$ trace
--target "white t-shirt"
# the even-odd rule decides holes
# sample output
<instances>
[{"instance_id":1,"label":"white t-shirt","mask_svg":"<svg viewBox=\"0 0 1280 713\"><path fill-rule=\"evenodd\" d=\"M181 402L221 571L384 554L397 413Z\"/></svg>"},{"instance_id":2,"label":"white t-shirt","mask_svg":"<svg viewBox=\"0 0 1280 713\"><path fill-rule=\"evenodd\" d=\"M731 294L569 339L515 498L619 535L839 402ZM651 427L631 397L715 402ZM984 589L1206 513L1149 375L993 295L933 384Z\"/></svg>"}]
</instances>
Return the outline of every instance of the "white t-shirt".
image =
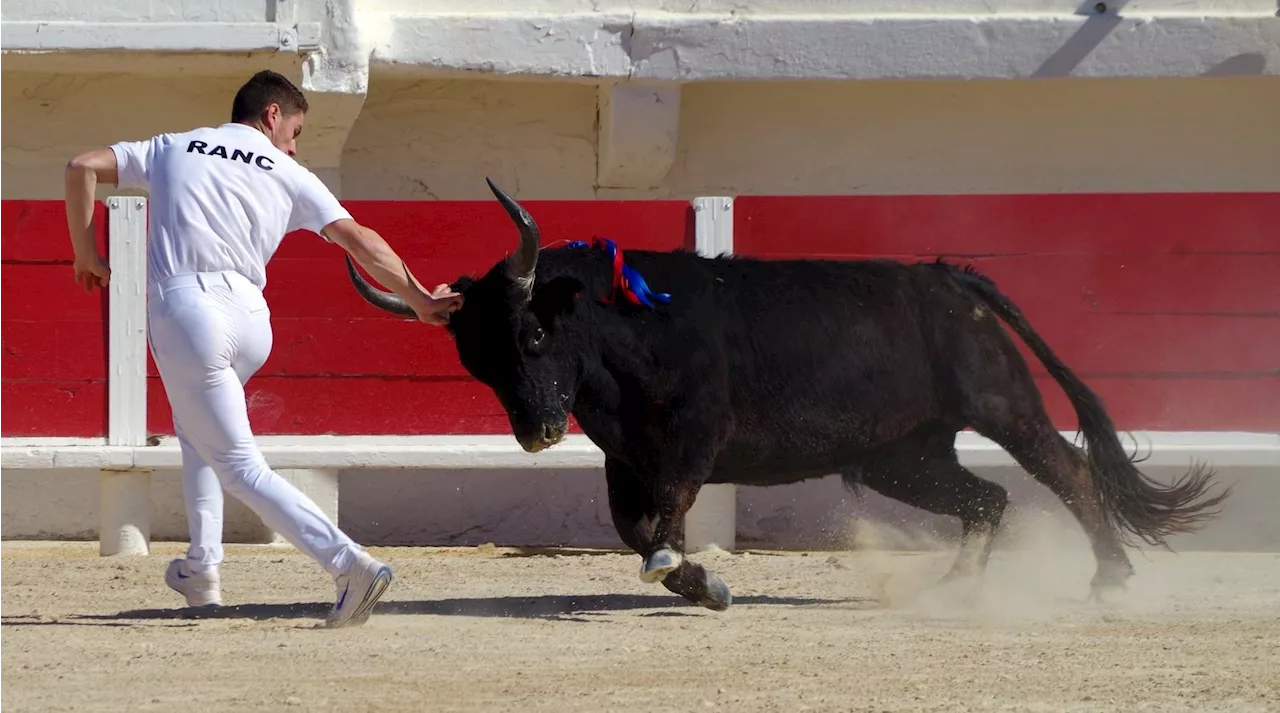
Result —
<instances>
[{"instance_id":1,"label":"white t-shirt","mask_svg":"<svg viewBox=\"0 0 1280 713\"><path fill-rule=\"evenodd\" d=\"M315 174L275 147L263 133L244 124L228 123L215 128L202 128L183 133L159 135L145 141L117 143L111 146L117 160L119 187L145 189L150 191L147 247L149 283L177 274L218 271L238 271L261 288L266 285L266 265L287 233L301 228L318 233L331 222L352 217Z\"/></svg>"}]
</instances>

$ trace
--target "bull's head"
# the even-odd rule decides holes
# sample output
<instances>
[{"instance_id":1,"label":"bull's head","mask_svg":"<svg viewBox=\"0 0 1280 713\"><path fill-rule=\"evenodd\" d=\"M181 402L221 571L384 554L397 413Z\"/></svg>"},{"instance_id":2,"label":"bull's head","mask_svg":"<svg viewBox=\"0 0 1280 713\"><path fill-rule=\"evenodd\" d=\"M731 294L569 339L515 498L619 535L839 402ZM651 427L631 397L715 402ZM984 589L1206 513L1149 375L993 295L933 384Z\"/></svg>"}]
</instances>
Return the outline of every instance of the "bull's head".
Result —
<instances>
[{"instance_id":1,"label":"bull's head","mask_svg":"<svg viewBox=\"0 0 1280 713\"><path fill-rule=\"evenodd\" d=\"M570 316L583 283L570 276L535 279L540 248L538 225L523 207L488 180L489 187L520 231L519 248L477 281L465 276L451 286L465 298L462 307L451 314L447 329L453 335L462 365L473 377L491 388L507 412L514 436L527 452L536 452L559 442L564 436L581 372L582 354L572 346ZM349 274L359 294L369 303L392 314L414 317L413 309L396 295L373 288L348 260Z\"/></svg>"}]
</instances>

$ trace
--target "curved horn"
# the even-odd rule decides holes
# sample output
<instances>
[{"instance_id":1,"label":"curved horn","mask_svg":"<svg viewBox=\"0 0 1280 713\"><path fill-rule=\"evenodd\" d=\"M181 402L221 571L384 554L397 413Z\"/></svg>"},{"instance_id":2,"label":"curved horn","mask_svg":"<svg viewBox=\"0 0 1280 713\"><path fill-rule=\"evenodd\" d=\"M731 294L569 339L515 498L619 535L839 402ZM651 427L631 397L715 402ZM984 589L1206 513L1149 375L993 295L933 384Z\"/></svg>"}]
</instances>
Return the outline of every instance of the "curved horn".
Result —
<instances>
[{"instance_id":1,"label":"curved horn","mask_svg":"<svg viewBox=\"0 0 1280 713\"><path fill-rule=\"evenodd\" d=\"M508 258L509 275L529 293L532 286L539 249L540 235L538 226L529 213L517 202L496 186L490 179L486 178L486 182L502 206L519 229L520 241L518 251Z\"/></svg>"},{"instance_id":2,"label":"curved horn","mask_svg":"<svg viewBox=\"0 0 1280 713\"><path fill-rule=\"evenodd\" d=\"M381 291L366 281L356 268L349 254L345 256L349 275L357 291L363 299L375 307L396 315L416 318L416 312L401 298L393 293Z\"/></svg>"}]
</instances>

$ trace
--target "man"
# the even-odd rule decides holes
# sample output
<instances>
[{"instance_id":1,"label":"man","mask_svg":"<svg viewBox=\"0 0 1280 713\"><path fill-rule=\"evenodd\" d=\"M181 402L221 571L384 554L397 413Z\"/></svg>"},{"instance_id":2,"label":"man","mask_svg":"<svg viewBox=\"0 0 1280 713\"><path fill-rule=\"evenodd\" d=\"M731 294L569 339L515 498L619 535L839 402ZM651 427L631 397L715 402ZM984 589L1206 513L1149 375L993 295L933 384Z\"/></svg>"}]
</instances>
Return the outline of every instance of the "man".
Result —
<instances>
[{"instance_id":1,"label":"man","mask_svg":"<svg viewBox=\"0 0 1280 713\"><path fill-rule=\"evenodd\" d=\"M151 191L148 242L148 342L173 410L175 432L181 444L184 492L191 539L186 557L169 563L165 580L193 606L221 605L220 581L223 487L259 515L264 523L314 559L336 580L337 600L326 620L333 627L363 624L392 579L391 569L368 554L322 513L313 501L268 467L251 433L243 385L266 361L272 344L269 310L262 293L266 265L287 232L305 228L342 247L376 279L407 301L423 322L440 325L462 300L444 284L428 294L389 245L374 231L355 222L320 180L293 159L308 107L304 94L281 74L263 70L242 86L234 99L230 123L92 150L71 160L66 168L66 210L75 255L74 278L87 290L110 283L111 270L97 250L92 219L97 181Z\"/></svg>"}]
</instances>

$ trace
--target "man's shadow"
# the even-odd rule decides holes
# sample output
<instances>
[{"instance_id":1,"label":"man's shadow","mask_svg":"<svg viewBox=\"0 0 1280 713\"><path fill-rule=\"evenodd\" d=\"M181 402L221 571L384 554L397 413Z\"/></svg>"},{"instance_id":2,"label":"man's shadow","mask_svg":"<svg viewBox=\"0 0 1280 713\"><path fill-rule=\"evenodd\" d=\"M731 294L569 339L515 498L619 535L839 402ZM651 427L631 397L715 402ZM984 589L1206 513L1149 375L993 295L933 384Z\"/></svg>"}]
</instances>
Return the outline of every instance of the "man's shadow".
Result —
<instances>
[{"instance_id":1,"label":"man's shadow","mask_svg":"<svg viewBox=\"0 0 1280 713\"><path fill-rule=\"evenodd\" d=\"M458 598L425 601L386 601L375 606L375 616L422 615L588 622L606 622L602 615L647 609L655 610L640 616L688 616L711 612L675 596L607 594L603 595L553 595ZM46 625L73 625L128 626L128 622L164 620L223 619L245 619L262 621L276 619L324 619L332 607L330 602L304 602L293 604L248 604L207 608L138 609L109 614L67 616L54 621L37 620L27 617L3 617L3 626ZM752 606L816 607L859 610L878 607L875 599L859 598L828 599L801 597L777 597L757 595L736 597L732 606Z\"/></svg>"}]
</instances>

